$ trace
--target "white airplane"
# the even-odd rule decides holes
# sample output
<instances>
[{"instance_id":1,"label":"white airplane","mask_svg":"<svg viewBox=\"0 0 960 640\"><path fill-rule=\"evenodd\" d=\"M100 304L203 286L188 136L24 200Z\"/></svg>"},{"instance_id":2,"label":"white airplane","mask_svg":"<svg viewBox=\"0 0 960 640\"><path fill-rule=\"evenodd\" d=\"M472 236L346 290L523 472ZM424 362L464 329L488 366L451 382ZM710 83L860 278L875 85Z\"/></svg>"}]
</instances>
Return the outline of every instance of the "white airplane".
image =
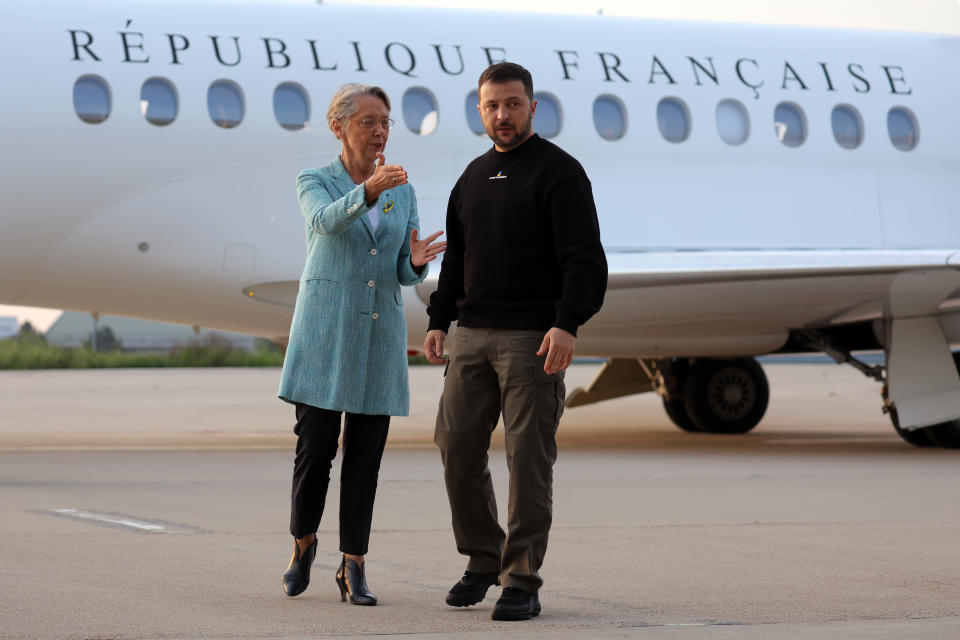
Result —
<instances>
[{"instance_id":1,"label":"white airplane","mask_svg":"<svg viewBox=\"0 0 960 640\"><path fill-rule=\"evenodd\" d=\"M386 158L405 166L418 192L422 230L442 228L448 191L468 161L488 148L476 111L476 78L489 63L507 59L531 69L539 102L533 128L579 158L592 180L611 274L604 309L582 329L577 354L610 358L595 382L568 397L569 406L656 389L674 423L689 431L743 433L759 423L767 406L768 384L754 355L818 350L853 365L882 382L884 406L904 440L919 446L960 447L960 379L949 344L960 341L960 85L952 80L960 48L958 37L630 19L312 5L253 6L86 3L60 1L0 5L0 59L4 60L0 126L0 303L111 313L255 333L284 341L304 257L303 222L295 197L294 178L301 169L326 165L340 150L324 119L334 87L357 81L381 85L393 99L397 125L390 135ZM426 326L425 302L436 281L436 262L430 282L404 292L411 348L419 348ZM886 364L868 366L851 353L882 348Z\"/></svg>"}]
</instances>

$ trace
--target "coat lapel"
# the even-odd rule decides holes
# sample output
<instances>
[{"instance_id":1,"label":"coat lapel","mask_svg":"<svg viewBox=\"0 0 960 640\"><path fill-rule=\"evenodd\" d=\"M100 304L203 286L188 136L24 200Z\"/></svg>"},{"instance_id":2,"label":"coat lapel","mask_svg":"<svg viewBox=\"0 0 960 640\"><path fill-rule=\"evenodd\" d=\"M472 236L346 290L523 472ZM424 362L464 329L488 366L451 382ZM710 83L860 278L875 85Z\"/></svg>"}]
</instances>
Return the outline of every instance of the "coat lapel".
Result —
<instances>
[{"instance_id":1,"label":"coat lapel","mask_svg":"<svg viewBox=\"0 0 960 640\"><path fill-rule=\"evenodd\" d=\"M394 191L388 191L383 193L379 199L377 204L379 215L379 223L376 233L376 237L378 241L382 238L387 231L387 228L394 219L396 215L396 200Z\"/></svg>"},{"instance_id":2,"label":"coat lapel","mask_svg":"<svg viewBox=\"0 0 960 640\"><path fill-rule=\"evenodd\" d=\"M330 166L334 185L339 192L337 196L342 197L358 186L353 181L342 162L339 156ZM369 222L368 215L365 214L360 217L360 222L366 230L367 233L375 242L377 239ZM380 206L379 201L373 206Z\"/></svg>"},{"instance_id":3,"label":"coat lapel","mask_svg":"<svg viewBox=\"0 0 960 640\"><path fill-rule=\"evenodd\" d=\"M360 222L362 223L368 234L375 242L377 240L372 227L370 223L368 214L364 213L360 218ZM377 206L377 204L374 205Z\"/></svg>"}]
</instances>

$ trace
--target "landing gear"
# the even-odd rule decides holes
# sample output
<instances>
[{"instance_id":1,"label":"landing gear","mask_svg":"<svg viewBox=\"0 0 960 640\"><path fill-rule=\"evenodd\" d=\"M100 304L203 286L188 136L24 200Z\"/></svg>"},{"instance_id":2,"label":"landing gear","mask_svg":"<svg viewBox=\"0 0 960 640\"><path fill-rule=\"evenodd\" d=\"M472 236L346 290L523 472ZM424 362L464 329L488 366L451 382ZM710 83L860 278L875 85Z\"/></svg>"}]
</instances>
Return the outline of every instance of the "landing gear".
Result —
<instances>
[{"instance_id":1,"label":"landing gear","mask_svg":"<svg viewBox=\"0 0 960 640\"><path fill-rule=\"evenodd\" d=\"M900 428L895 408L891 408L889 412L894 427L899 435L906 441L916 446L936 446L944 448L960 448L960 420L951 420L924 428L911 430L904 430ZM955 365L960 373L960 353L954 353L953 358ZM884 398L886 398L886 388L884 388Z\"/></svg>"},{"instance_id":2,"label":"landing gear","mask_svg":"<svg viewBox=\"0 0 960 640\"><path fill-rule=\"evenodd\" d=\"M651 379L656 381L658 391L661 395L664 409L667 415L674 424L681 429L688 432L702 432L701 428L694 423L687 412L685 404L684 386L690 370L690 361L686 359L674 359L672 360L662 360L652 363Z\"/></svg>"},{"instance_id":3,"label":"landing gear","mask_svg":"<svg viewBox=\"0 0 960 640\"><path fill-rule=\"evenodd\" d=\"M815 350L824 352L840 364L850 364L866 375L883 383L882 393L884 412L889 414L892 425L899 436L906 442L914 446L924 447L960 448L960 418L922 428L906 429L901 427L896 406L890 401L886 369L882 366L870 366L854 358L849 351L836 345L826 336L814 331L799 332L797 337ZM955 368L960 372L960 353L952 353Z\"/></svg>"},{"instance_id":4,"label":"landing gear","mask_svg":"<svg viewBox=\"0 0 960 640\"><path fill-rule=\"evenodd\" d=\"M960 448L960 420L953 420L923 428L909 430L900 428L899 422L895 408L890 408L889 413L891 421L898 435L910 444L920 447Z\"/></svg>"},{"instance_id":5,"label":"landing gear","mask_svg":"<svg viewBox=\"0 0 960 640\"><path fill-rule=\"evenodd\" d=\"M952 420L947 422L937 424L924 429L927 433L928 437L938 446L944 448L960 448L960 420Z\"/></svg>"},{"instance_id":6,"label":"landing gear","mask_svg":"<svg viewBox=\"0 0 960 640\"><path fill-rule=\"evenodd\" d=\"M758 424L765 413L769 398L769 388L765 374L759 364L753 358L736 358L727 360L715 359L675 360L658 362L657 367L663 376L665 389L663 403L667 414L676 425L686 431L725 434L735 434L746 433Z\"/></svg>"},{"instance_id":7,"label":"landing gear","mask_svg":"<svg viewBox=\"0 0 960 640\"><path fill-rule=\"evenodd\" d=\"M906 442L914 446L921 447L934 447L938 446L928 435L927 429L905 429L901 428L896 408L889 400L888 385L884 382L881 393L884 405L884 412L888 413L892 424L897 434Z\"/></svg>"},{"instance_id":8,"label":"landing gear","mask_svg":"<svg viewBox=\"0 0 960 640\"><path fill-rule=\"evenodd\" d=\"M933 447L938 445L928 436L927 429L917 429L909 430L901 428L895 407L889 406L888 411L892 424L896 432L905 442L918 447ZM883 391L884 398L886 398L886 385Z\"/></svg>"},{"instance_id":9,"label":"landing gear","mask_svg":"<svg viewBox=\"0 0 960 640\"><path fill-rule=\"evenodd\" d=\"M687 414L683 397L669 397L664 396L662 399L665 412L674 424L681 429L688 432L701 432L700 428L696 426Z\"/></svg>"}]
</instances>

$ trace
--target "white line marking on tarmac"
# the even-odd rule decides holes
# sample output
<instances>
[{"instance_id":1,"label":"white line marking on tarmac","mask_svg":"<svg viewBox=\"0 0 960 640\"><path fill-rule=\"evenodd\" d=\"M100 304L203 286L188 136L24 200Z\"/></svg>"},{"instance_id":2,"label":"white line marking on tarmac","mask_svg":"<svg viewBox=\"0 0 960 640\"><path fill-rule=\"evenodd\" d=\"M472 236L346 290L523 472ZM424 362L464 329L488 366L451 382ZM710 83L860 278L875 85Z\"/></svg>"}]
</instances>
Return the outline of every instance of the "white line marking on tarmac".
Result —
<instances>
[{"instance_id":1,"label":"white line marking on tarmac","mask_svg":"<svg viewBox=\"0 0 960 640\"><path fill-rule=\"evenodd\" d=\"M100 526L109 527L132 532L139 532L149 534L212 533L212 531L191 525L121 513L105 511L93 508L86 509L64 508L57 509L26 509L29 512L65 518Z\"/></svg>"},{"instance_id":2,"label":"white line marking on tarmac","mask_svg":"<svg viewBox=\"0 0 960 640\"><path fill-rule=\"evenodd\" d=\"M140 530L160 532L167 532L166 528L160 525L128 519L111 518L104 515L76 509L52 509L53 512L63 516L86 520L91 520L130 527Z\"/></svg>"},{"instance_id":3,"label":"white line marking on tarmac","mask_svg":"<svg viewBox=\"0 0 960 640\"><path fill-rule=\"evenodd\" d=\"M828 437L824 438L772 438L764 440L765 444L789 444L796 445L813 444L817 445L844 444L879 443L887 443L900 441L896 435L890 436L873 436L832 438Z\"/></svg>"}]
</instances>

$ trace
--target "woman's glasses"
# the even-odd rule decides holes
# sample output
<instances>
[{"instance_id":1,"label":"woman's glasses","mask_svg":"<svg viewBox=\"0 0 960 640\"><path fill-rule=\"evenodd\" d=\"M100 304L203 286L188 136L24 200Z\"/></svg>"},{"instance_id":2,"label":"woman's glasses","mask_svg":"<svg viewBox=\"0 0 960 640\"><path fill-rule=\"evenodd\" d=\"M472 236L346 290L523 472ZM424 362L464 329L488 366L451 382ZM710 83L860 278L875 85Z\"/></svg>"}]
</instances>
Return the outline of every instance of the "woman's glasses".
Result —
<instances>
[{"instance_id":1,"label":"woman's glasses","mask_svg":"<svg viewBox=\"0 0 960 640\"><path fill-rule=\"evenodd\" d=\"M356 122L359 126L365 129L372 129L378 122L382 128L389 130L396 122L390 118L383 118L379 120L372 118L364 118Z\"/></svg>"}]
</instances>

